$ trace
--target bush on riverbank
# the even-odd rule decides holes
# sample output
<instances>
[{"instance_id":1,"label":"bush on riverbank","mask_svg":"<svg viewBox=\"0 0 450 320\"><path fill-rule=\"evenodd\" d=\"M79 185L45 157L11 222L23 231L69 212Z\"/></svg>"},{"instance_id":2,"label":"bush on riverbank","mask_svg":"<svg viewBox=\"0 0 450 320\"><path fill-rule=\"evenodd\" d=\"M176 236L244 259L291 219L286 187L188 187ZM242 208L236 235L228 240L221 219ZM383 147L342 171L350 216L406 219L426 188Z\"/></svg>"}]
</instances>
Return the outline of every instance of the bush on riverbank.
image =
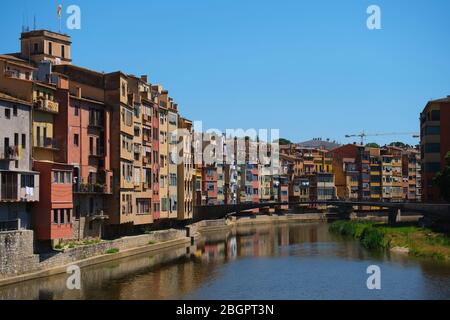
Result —
<instances>
[{"instance_id":1,"label":"bush on riverbank","mask_svg":"<svg viewBox=\"0 0 450 320\"><path fill-rule=\"evenodd\" d=\"M363 246L369 249L390 249L395 247L408 248L411 255L422 257L430 257L436 259L442 260L450 258L450 238L446 235L434 232L431 230L408 225L389 226L385 224L378 224L373 222L359 221L337 221L330 225L331 232L351 237L361 242Z\"/></svg>"}]
</instances>

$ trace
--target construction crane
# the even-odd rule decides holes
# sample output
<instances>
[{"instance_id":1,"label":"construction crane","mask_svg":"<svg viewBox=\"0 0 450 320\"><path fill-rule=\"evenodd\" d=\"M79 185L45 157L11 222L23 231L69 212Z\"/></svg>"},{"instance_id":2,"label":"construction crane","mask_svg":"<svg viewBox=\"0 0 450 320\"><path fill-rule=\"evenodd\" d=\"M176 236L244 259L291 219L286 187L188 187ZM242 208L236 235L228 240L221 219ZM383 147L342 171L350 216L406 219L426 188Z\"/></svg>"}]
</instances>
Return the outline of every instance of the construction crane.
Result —
<instances>
[{"instance_id":1,"label":"construction crane","mask_svg":"<svg viewBox=\"0 0 450 320\"><path fill-rule=\"evenodd\" d=\"M345 136L346 138L359 137L361 138L361 145L365 145L364 142L364 141L366 137L379 136L391 136L408 135L412 136L414 138L419 138L420 136L421 135L415 132L411 132L393 133L383 133L367 134L363 131L362 133L358 134L349 134Z\"/></svg>"}]
</instances>

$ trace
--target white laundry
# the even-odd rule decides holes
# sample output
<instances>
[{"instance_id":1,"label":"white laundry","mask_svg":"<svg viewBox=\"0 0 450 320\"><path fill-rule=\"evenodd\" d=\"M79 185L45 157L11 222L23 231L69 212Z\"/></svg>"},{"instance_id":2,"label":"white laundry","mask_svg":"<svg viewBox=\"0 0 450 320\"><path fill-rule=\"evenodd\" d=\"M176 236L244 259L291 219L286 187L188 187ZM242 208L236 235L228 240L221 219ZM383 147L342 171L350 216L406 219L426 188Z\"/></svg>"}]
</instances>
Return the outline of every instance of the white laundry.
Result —
<instances>
[{"instance_id":1,"label":"white laundry","mask_svg":"<svg viewBox=\"0 0 450 320\"><path fill-rule=\"evenodd\" d=\"M26 187L26 195L29 196L33 197L34 193L34 188L30 187Z\"/></svg>"}]
</instances>

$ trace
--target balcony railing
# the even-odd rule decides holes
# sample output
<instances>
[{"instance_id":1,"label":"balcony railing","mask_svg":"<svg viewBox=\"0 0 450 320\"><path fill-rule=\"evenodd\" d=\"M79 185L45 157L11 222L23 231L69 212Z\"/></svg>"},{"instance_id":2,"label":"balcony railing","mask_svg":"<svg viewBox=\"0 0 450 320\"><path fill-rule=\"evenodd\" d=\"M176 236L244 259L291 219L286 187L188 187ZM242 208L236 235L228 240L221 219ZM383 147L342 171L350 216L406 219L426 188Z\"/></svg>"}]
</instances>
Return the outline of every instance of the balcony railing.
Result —
<instances>
[{"instance_id":1,"label":"balcony railing","mask_svg":"<svg viewBox=\"0 0 450 320\"><path fill-rule=\"evenodd\" d=\"M74 184L73 187L73 191L74 193L85 194L97 193L98 194L109 194L110 192L109 188L105 185L101 184L93 184L87 183L89 184Z\"/></svg>"},{"instance_id":2,"label":"balcony railing","mask_svg":"<svg viewBox=\"0 0 450 320\"><path fill-rule=\"evenodd\" d=\"M105 156L104 148L100 148L96 150L91 150L89 154L92 157L97 157L101 158Z\"/></svg>"},{"instance_id":3,"label":"balcony railing","mask_svg":"<svg viewBox=\"0 0 450 320\"><path fill-rule=\"evenodd\" d=\"M90 116L89 119L89 126L92 127L99 128L103 128L104 126L104 121L101 119L94 117L95 116Z\"/></svg>"},{"instance_id":4,"label":"balcony railing","mask_svg":"<svg viewBox=\"0 0 450 320\"><path fill-rule=\"evenodd\" d=\"M59 149L57 143L56 139L50 138L41 137L37 137L36 144L35 142L35 147L50 149L57 150Z\"/></svg>"},{"instance_id":5,"label":"balcony railing","mask_svg":"<svg viewBox=\"0 0 450 320\"><path fill-rule=\"evenodd\" d=\"M21 220L19 219L15 219L17 220L1 221L0 222L0 232L12 231L16 231L21 229Z\"/></svg>"},{"instance_id":6,"label":"balcony railing","mask_svg":"<svg viewBox=\"0 0 450 320\"><path fill-rule=\"evenodd\" d=\"M10 161L18 160L18 147L16 146L11 146L7 148L6 149L3 153L0 153L0 160L12 160Z\"/></svg>"},{"instance_id":7,"label":"balcony railing","mask_svg":"<svg viewBox=\"0 0 450 320\"><path fill-rule=\"evenodd\" d=\"M47 112L51 113L56 114L59 112L59 104L56 102L40 97L39 97L35 100L34 105L34 107L35 109L40 111Z\"/></svg>"}]
</instances>

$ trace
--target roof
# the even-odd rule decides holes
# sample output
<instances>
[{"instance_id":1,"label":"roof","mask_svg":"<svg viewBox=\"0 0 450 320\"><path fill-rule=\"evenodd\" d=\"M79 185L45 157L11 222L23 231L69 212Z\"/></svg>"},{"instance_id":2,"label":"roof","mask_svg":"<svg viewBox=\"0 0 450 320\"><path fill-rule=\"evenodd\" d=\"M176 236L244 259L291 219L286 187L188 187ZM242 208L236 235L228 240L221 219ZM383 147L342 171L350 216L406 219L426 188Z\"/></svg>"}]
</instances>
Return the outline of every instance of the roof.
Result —
<instances>
[{"instance_id":1,"label":"roof","mask_svg":"<svg viewBox=\"0 0 450 320\"><path fill-rule=\"evenodd\" d=\"M29 102L13 97L4 93L0 92L0 100L8 101L10 102L17 103L29 106L32 105Z\"/></svg>"},{"instance_id":2,"label":"roof","mask_svg":"<svg viewBox=\"0 0 450 320\"><path fill-rule=\"evenodd\" d=\"M449 95L446 97L442 98L428 101L424 109L424 111L431 105L437 103L450 103L450 95Z\"/></svg>"},{"instance_id":3,"label":"roof","mask_svg":"<svg viewBox=\"0 0 450 320\"><path fill-rule=\"evenodd\" d=\"M15 64L31 69L36 69L27 61L22 59L17 56L19 54L0 54L0 59L2 59Z\"/></svg>"}]
</instances>

